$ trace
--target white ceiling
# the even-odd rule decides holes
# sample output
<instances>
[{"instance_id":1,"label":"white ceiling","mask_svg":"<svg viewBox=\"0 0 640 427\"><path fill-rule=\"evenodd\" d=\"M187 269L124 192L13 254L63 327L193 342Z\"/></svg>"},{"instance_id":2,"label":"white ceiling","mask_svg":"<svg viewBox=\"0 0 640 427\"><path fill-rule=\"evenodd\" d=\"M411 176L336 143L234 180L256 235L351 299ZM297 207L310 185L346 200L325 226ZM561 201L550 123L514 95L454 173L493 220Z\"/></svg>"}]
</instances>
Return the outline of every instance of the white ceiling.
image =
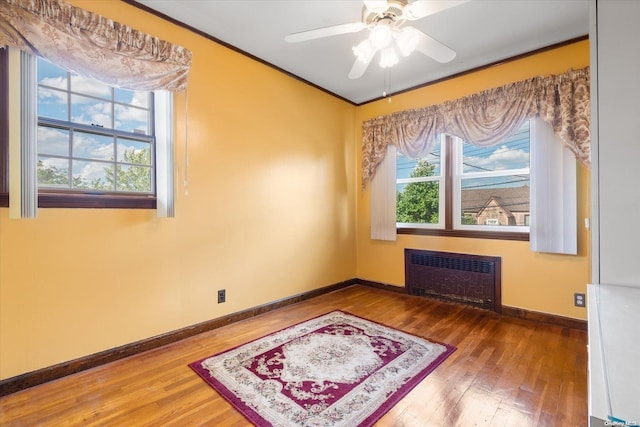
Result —
<instances>
[{"instance_id":1,"label":"white ceiling","mask_svg":"<svg viewBox=\"0 0 640 427\"><path fill-rule=\"evenodd\" d=\"M135 0L142 5L247 53L355 104L359 104L380 98L384 90L391 94L538 49L586 35L589 28L589 0L474 0L410 23L415 27L448 46L458 53L451 63L441 64L415 51L386 72L378 66L376 56L362 78L349 80L348 76L355 59L352 48L367 36L367 30L357 33L340 35L298 43L288 43L283 40L287 34L333 25L361 21L364 2L357 0Z\"/></svg>"}]
</instances>

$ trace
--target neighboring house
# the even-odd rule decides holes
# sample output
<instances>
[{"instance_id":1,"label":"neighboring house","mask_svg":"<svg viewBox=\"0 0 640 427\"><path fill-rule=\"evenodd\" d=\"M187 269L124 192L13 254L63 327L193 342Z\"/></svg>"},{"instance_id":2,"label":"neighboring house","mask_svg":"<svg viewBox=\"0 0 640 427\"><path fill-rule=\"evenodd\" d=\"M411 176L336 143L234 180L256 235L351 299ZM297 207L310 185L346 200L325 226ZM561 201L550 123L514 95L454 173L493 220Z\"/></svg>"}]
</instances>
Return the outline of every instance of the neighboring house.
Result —
<instances>
[{"instance_id":1,"label":"neighboring house","mask_svg":"<svg viewBox=\"0 0 640 427\"><path fill-rule=\"evenodd\" d=\"M528 226L530 217L530 205L529 186L518 187L462 190L462 216L466 219L465 223L469 223L481 225L509 225Z\"/></svg>"}]
</instances>

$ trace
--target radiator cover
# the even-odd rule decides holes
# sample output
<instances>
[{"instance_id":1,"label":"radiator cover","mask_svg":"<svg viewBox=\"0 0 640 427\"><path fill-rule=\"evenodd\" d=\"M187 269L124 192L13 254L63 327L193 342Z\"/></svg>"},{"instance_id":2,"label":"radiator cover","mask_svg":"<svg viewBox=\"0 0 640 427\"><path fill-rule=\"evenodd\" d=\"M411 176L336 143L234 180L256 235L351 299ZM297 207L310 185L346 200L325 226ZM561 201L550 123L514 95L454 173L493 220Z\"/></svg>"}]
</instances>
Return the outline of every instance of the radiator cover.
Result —
<instances>
[{"instance_id":1,"label":"radiator cover","mask_svg":"<svg viewBox=\"0 0 640 427\"><path fill-rule=\"evenodd\" d=\"M410 249L405 249L405 281L408 294L435 298L448 301L461 303L501 313L501 257L496 257Z\"/></svg>"}]
</instances>

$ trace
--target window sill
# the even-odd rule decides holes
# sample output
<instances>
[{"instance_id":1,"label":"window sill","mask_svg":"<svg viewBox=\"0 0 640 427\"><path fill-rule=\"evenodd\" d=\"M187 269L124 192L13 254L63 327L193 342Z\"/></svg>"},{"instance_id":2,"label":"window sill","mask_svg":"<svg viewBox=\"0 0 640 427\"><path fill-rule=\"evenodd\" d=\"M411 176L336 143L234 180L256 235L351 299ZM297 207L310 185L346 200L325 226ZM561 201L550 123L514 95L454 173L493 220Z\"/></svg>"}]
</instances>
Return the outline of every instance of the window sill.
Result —
<instances>
[{"instance_id":1,"label":"window sill","mask_svg":"<svg viewBox=\"0 0 640 427\"><path fill-rule=\"evenodd\" d=\"M124 195L82 194L58 193L40 192L38 198L38 208L101 208L124 209L156 209L156 197L143 195Z\"/></svg>"},{"instance_id":2,"label":"window sill","mask_svg":"<svg viewBox=\"0 0 640 427\"><path fill-rule=\"evenodd\" d=\"M529 233L515 232L499 232L485 231L463 230L426 229L418 228L397 228L397 234L425 235L432 236L457 237L468 238L490 239L501 240L529 241Z\"/></svg>"}]
</instances>

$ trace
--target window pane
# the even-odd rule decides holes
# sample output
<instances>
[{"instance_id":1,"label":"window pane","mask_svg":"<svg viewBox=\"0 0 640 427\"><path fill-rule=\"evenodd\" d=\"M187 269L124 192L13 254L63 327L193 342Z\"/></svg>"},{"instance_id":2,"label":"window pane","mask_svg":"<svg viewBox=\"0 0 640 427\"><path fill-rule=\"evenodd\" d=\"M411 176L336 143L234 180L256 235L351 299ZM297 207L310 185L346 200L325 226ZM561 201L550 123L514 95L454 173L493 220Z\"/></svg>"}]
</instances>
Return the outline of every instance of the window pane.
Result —
<instances>
[{"instance_id":1,"label":"window pane","mask_svg":"<svg viewBox=\"0 0 640 427\"><path fill-rule=\"evenodd\" d=\"M104 162L77 160L72 161L73 189L83 189L105 191L113 191L114 187L113 178L113 164Z\"/></svg>"},{"instance_id":2,"label":"window pane","mask_svg":"<svg viewBox=\"0 0 640 427\"><path fill-rule=\"evenodd\" d=\"M144 135L150 135L150 114L149 110L116 104L115 107L115 129L128 132Z\"/></svg>"},{"instance_id":3,"label":"window pane","mask_svg":"<svg viewBox=\"0 0 640 427\"><path fill-rule=\"evenodd\" d=\"M117 176L117 190L120 191L141 192L148 193L152 193L151 182L151 167L139 166L118 165L117 168L118 171Z\"/></svg>"},{"instance_id":4,"label":"window pane","mask_svg":"<svg viewBox=\"0 0 640 427\"><path fill-rule=\"evenodd\" d=\"M37 109L38 115L42 117L51 118L64 121L68 121L68 105L67 92L39 87L37 92L38 100Z\"/></svg>"},{"instance_id":5,"label":"window pane","mask_svg":"<svg viewBox=\"0 0 640 427\"><path fill-rule=\"evenodd\" d=\"M528 168L530 163L529 154L529 121L525 121L527 122L514 134L507 138L499 144L489 147L480 147L472 145L468 143L463 143L463 173L469 173Z\"/></svg>"},{"instance_id":6,"label":"window pane","mask_svg":"<svg viewBox=\"0 0 640 427\"><path fill-rule=\"evenodd\" d=\"M141 141L132 140L130 139L118 138L118 162L146 165L151 165L151 148L149 143Z\"/></svg>"},{"instance_id":7,"label":"window pane","mask_svg":"<svg viewBox=\"0 0 640 427\"><path fill-rule=\"evenodd\" d=\"M401 184L397 184L397 206L396 211L397 217L396 221L400 223L433 224L438 224L439 215L439 183L436 181L428 182L416 182Z\"/></svg>"},{"instance_id":8,"label":"window pane","mask_svg":"<svg viewBox=\"0 0 640 427\"><path fill-rule=\"evenodd\" d=\"M38 185L49 188L60 188L69 189L69 159L51 158L44 156L39 156L38 159L37 171L38 179Z\"/></svg>"},{"instance_id":9,"label":"window pane","mask_svg":"<svg viewBox=\"0 0 640 427\"><path fill-rule=\"evenodd\" d=\"M528 226L528 217L530 213L530 198L529 175L511 175L499 177L468 179L462 179L461 203L462 225L490 225L513 226Z\"/></svg>"},{"instance_id":10,"label":"window pane","mask_svg":"<svg viewBox=\"0 0 640 427\"><path fill-rule=\"evenodd\" d=\"M37 135L37 146L38 154L46 154L64 156L69 156L69 131L66 129L62 129L40 126L39 125Z\"/></svg>"},{"instance_id":11,"label":"window pane","mask_svg":"<svg viewBox=\"0 0 640 427\"><path fill-rule=\"evenodd\" d=\"M96 125L102 127L112 129L112 103L77 95L71 95L71 121L77 123L89 125Z\"/></svg>"},{"instance_id":12,"label":"window pane","mask_svg":"<svg viewBox=\"0 0 640 427\"><path fill-rule=\"evenodd\" d=\"M37 67L37 74L38 84L50 87L62 89L66 91L68 82L67 79L67 74L66 70L56 66L41 58L38 58Z\"/></svg>"},{"instance_id":13,"label":"window pane","mask_svg":"<svg viewBox=\"0 0 640 427\"><path fill-rule=\"evenodd\" d=\"M114 160L114 138L111 136L94 134L85 132L75 131L73 134L73 157L76 158L97 159L104 160Z\"/></svg>"}]
</instances>

